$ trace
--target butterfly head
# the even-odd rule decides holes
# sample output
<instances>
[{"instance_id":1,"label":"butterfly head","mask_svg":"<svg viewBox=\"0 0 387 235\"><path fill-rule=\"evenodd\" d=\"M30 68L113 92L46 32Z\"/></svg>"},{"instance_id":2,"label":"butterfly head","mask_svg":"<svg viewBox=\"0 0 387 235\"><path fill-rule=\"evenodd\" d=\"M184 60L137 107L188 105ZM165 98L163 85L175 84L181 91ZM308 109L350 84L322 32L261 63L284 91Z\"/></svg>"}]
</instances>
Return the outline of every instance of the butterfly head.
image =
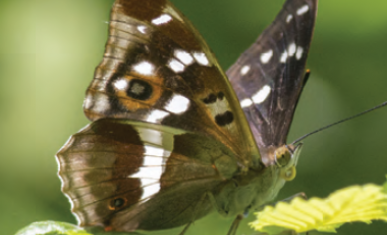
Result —
<instances>
[{"instance_id":1,"label":"butterfly head","mask_svg":"<svg viewBox=\"0 0 387 235\"><path fill-rule=\"evenodd\" d=\"M296 167L298 160L302 147L302 143L300 143L296 145L284 145L278 148L274 151L274 161L276 165L280 170L280 177L286 181L290 181L294 179L296 175Z\"/></svg>"},{"instance_id":2,"label":"butterfly head","mask_svg":"<svg viewBox=\"0 0 387 235\"><path fill-rule=\"evenodd\" d=\"M270 148L264 149L266 152L262 151L261 154L263 162L265 166L263 169L255 170L250 171L253 175L246 174L251 183L247 185L246 189L240 189L243 187L238 187L238 192L234 195L236 199L227 201L232 202L238 202L234 205L229 205L229 211L240 211L242 207L246 210L251 210L249 209L258 210L263 205L273 200L277 195L282 187L285 185L286 181L290 181L294 179L296 175L296 167L302 147L302 143L295 145L290 144L288 145L283 145L279 147L270 146ZM251 203L246 208L244 203L243 205L237 203L248 201L245 195L253 195ZM257 186L252 188L251 185Z\"/></svg>"}]
</instances>

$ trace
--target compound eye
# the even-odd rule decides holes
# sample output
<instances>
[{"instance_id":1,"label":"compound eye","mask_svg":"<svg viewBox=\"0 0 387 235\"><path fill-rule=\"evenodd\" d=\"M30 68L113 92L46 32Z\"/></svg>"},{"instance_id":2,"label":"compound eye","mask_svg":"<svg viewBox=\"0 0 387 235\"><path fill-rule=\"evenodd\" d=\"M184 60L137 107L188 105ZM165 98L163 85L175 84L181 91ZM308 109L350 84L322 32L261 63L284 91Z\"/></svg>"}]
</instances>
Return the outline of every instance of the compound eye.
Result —
<instances>
[{"instance_id":1,"label":"compound eye","mask_svg":"<svg viewBox=\"0 0 387 235\"><path fill-rule=\"evenodd\" d=\"M281 167L285 167L290 162L291 158L291 154L287 148L285 148L281 147L276 150L274 154L275 154L275 159L277 166Z\"/></svg>"}]
</instances>

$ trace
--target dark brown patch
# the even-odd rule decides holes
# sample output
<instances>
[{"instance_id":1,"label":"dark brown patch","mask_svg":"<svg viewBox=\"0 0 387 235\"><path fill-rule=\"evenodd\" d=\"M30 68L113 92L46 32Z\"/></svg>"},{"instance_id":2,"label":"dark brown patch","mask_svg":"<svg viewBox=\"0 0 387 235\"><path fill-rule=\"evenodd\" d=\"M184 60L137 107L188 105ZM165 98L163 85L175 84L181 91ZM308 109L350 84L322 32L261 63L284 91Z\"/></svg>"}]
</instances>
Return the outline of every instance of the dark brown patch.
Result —
<instances>
[{"instance_id":1,"label":"dark brown patch","mask_svg":"<svg viewBox=\"0 0 387 235\"><path fill-rule=\"evenodd\" d=\"M220 126L224 126L229 124L233 122L234 118L233 113L230 111L226 111L226 112L222 114L218 114L215 118L216 123Z\"/></svg>"},{"instance_id":2,"label":"dark brown patch","mask_svg":"<svg viewBox=\"0 0 387 235\"><path fill-rule=\"evenodd\" d=\"M127 91L126 89L126 94L130 97L139 100L148 100L151 96L153 92L152 86L148 83L142 80L136 79L132 79L129 84Z\"/></svg>"},{"instance_id":3,"label":"dark brown patch","mask_svg":"<svg viewBox=\"0 0 387 235\"><path fill-rule=\"evenodd\" d=\"M127 201L125 198L115 198L110 201L109 209L112 210L117 210L125 206L125 205Z\"/></svg>"},{"instance_id":4,"label":"dark brown patch","mask_svg":"<svg viewBox=\"0 0 387 235\"><path fill-rule=\"evenodd\" d=\"M218 95L217 95L220 100L223 100L224 96L224 93L223 92L219 92Z\"/></svg>"},{"instance_id":5,"label":"dark brown patch","mask_svg":"<svg viewBox=\"0 0 387 235\"><path fill-rule=\"evenodd\" d=\"M102 119L95 122L90 125L90 129L97 135L102 136L108 140L113 140L118 141L124 144L127 143L127 144L143 146L143 142L141 140L137 131L132 125L129 125L113 119ZM91 131L84 132L90 133Z\"/></svg>"},{"instance_id":6,"label":"dark brown patch","mask_svg":"<svg viewBox=\"0 0 387 235\"><path fill-rule=\"evenodd\" d=\"M130 16L143 21L150 21L155 18L159 17L162 13L163 10L166 5L167 1L165 0L141 0L133 1L123 0L119 0L112 9L117 9L117 4L121 5L118 9L124 13L125 15ZM114 15L114 10L113 13Z\"/></svg>"},{"instance_id":7,"label":"dark brown patch","mask_svg":"<svg viewBox=\"0 0 387 235\"><path fill-rule=\"evenodd\" d=\"M217 96L214 94L212 92L209 96L204 99L203 100L204 103L207 104L215 103L217 99Z\"/></svg>"},{"instance_id":8,"label":"dark brown patch","mask_svg":"<svg viewBox=\"0 0 387 235\"><path fill-rule=\"evenodd\" d=\"M168 6L178 13L183 20L185 22L183 23L175 18L167 23L159 25L157 25L158 30L152 35L153 41L157 46L159 48L168 47L169 44L163 43L166 39L170 40L171 39L179 45L179 47L184 48L189 51L203 51L203 43L199 34L191 25L188 21L169 1L163 0L142 0L132 1L118 0L118 1L113 8L111 18L112 21L128 21L120 14L123 14L130 17L149 24L155 19L166 13L163 12L167 5ZM162 41L156 39L158 34L162 34Z\"/></svg>"}]
</instances>

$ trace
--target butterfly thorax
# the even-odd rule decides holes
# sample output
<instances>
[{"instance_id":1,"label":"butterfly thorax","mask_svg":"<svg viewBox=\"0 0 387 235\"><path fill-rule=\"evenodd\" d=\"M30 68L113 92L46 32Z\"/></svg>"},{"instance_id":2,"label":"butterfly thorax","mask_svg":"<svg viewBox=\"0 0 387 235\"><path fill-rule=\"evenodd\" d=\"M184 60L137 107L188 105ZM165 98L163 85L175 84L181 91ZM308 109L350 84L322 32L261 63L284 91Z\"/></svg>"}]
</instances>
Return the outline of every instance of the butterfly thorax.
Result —
<instances>
[{"instance_id":1,"label":"butterfly thorax","mask_svg":"<svg viewBox=\"0 0 387 235\"><path fill-rule=\"evenodd\" d=\"M230 180L222 187L221 191L218 195L216 202L217 203L216 207L220 213L226 216L232 216L243 213L256 206L257 204L262 205L267 201L266 198L271 198L271 192L272 182L277 180L278 173L276 167L271 166L269 167L264 167L259 170L248 169L250 170L245 173L237 175Z\"/></svg>"},{"instance_id":2,"label":"butterfly thorax","mask_svg":"<svg viewBox=\"0 0 387 235\"><path fill-rule=\"evenodd\" d=\"M261 156L265 161L265 165L261 164L259 168L251 168L246 172L242 172L234 176L222 189L217 201L218 210L225 215L233 215L243 213L252 210L257 210L258 208L274 199L277 195L280 189L284 186L285 182L294 179L296 173L295 169L302 144L296 146L290 145L285 145L276 148L272 147Z\"/></svg>"}]
</instances>

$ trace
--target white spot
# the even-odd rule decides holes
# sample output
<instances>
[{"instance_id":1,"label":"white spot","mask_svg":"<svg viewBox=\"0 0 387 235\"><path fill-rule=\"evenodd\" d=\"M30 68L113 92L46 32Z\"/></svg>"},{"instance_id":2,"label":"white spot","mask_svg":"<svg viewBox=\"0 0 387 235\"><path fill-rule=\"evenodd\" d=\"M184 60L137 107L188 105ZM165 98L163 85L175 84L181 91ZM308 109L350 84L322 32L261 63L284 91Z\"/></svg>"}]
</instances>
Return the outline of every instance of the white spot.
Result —
<instances>
[{"instance_id":1,"label":"white spot","mask_svg":"<svg viewBox=\"0 0 387 235\"><path fill-rule=\"evenodd\" d=\"M154 65L146 61L143 61L133 66L133 70L134 70L139 73L143 75L152 75L154 72Z\"/></svg>"},{"instance_id":2,"label":"white spot","mask_svg":"<svg viewBox=\"0 0 387 235\"><path fill-rule=\"evenodd\" d=\"M143 161L142 166L151 167L157 168L155 167L159 166L161 167L163 163L163 158L151 156L145 156Z\"/></svg>"},{"instance_id":3,"label":"white spot","mask_svg":"<svg viewBox=\"0 0 387 235\"><path fill-rule=\"evenodd\" d=\"M138 25L140 26L137 26L137 30L141 33L144 34L146 34L146 28L147 30L146 26L142 25Z\"/></svg>"},{"instance_id":4,"label":"white spot","mask_svg":"<svg viewBox=\"0 0 387 235\"><path fill-rule=\"evenodd\" d=\"M109 109L110 107L109 97L104 94L97 94L95 98L95 102L93 106L93 111L97 113L103 113Z\"/></svg>"},{"instance_id":5,"label":"white spot","mask_svg":"<svg viewBox=\"0 0 387 235\"><path fill-rule=\"evenodd\" d=\"M242 67L240 71L240 73L242 76L247 74L249 71L250 70L250 66L248 65L246 65Z\"/></svg>"},{"instance_id":6,"label":"white spot","mask_svg":"<svg viewBox=\"0 0 387 235\"><path fill-rule=\"evenodd\" d=\"M175 50L174 55L174 56L186 65L188 65L192 64L194 60L191 55L187 52L183 50Z\"/></svg>"},{"instance_id":7,"label":"white spot","mask_svg":"<svg viewBox=\"0 0 387 235\"><path fill-rule=\"evenodd\" d=\"M260 89L256 94L252 96L252 99L254 103L259 104L266 100L266 99L269 95L271 91L271 88L267 85L266 85Z\"/></svg>"},{"instance_id":8,"label":"white spot","mask_svg":"<svg viewBox=\"0 0 387 235\"><path fill-rule=\"evenodd\" d=\"M174 95L165 108L167 110L173 113L178 114L184 113L188 108L190 103L189 99L186 98L186 97L179 95Z\"/></svg>"},{"instance_id":9,"label":"white spot","mask_svg":"<svg viewBox=\"0 0 387 235\"><path fill-rule=\"evenodd\" d=\"M271 50L268 51L264 53L262 53L260 58L262 63L265 64L269 62L273 55L273 51Z\"/></svg>"},{"instance_id":10,"label":"white spot","mask_svg":"<svg viewBox=\"0 0 387 235\"><path fill-rule=\"evenodd\" d=\"M164 150L161 148L150 146L146 146L144 147L145 149L145 155L156 156L160 156L160 157L164 156Z\"/></svg>"},{"instance_id":11,"label":"white spot","mask_svg":"<svg viewBox=\"0 0 387 235\"><path fill-rule=\"evenodd\" d=\"M206 57L205 53L201 52L197 52L193 53L193 55L196 61L200 64L205 66L209 66L209 62L207 57Z\"/></svg>"},{"instance_id":12,"label":"white spot","mask_svg":"<svg viewBox=\"0 0 387 235\"><path fill-rule=\"evenodd\" d=\"M286 50L281 54L280 61L281 63L285 63L288 57L288 54Z\"/></svg>"},{"instance_id":13,"label":"white spot","mask_svg":"<svg viewBox=\"0 0 387 235\"><path fill-rule=\"evenodd\" d=\"M301 15L305 13L309 10L309 6L308 5L304 5L297 10L297 15Z\"/></svg>"},{"instance_id":14,"label":"white spot","mask_svg":"<svg viewBox=\"0 0 387 235\"><path fill-rule=\"evenodd\" d=\"M293 18L292 14L289 14L286 19L286 22L289 23L292 19Z\"/></svg>"},{"instance_id":15,"label":"white spot","mask_svg":"<svg viewBox=\"0 0 387 235\"><path fill-rule=\"evenodd\" d=\"M144 142L150 143L162 146L163 144L163 139L162 135L160 131L153 130L148 128L141 128L137 127L137 130L141 139Z\"/></svg>"},{"instance_id":16,"label":"white spot","mask_svg":"<svg viewBox=\"0 0 387 235\"><path fill-rule=\"evenodd\" d=\"M247 99L242 100L241 103L240 102L242 108L248 107L252 105L253 104L252 100L247 98Z\"/></svg>"},{"instance_id":17,"label":"white spot","mask_svg":"<svg viewBox=\"0 0 387 235\"><path fill-rule=\"evenodd\" d=\"M157 182L160 178L163 172L163 167L164 161L163 157L169 157L170 153L169 151L165 151L161 148L146 145L145 148L145 152L143 157L143 161L141 167L139 167L139 171L133 174L128 176L128 178L138 178L142 180L142 178L148 179L149 183L149 179L153 179L153 182ZM168 155L164 154L164 152L168 153ZM146 185L147 183L143 184L141 185Z\"/></svg>"},{"instance_id":18,"label":"white spot","mask_svg":"<svg viewBox=\"0 0 387 235\"><path fill-rule=\"evenodd\" d=\"M84 108L86 109L90 109L93 103L92 100L93 102L93 96L91 94L87 94L86 98L85 96L84 104Z\"/></svg>"},{"instance_id":19,"label":"white spot","mask_svg":"<svg viewBox=\"0 0 387 235\"><path fill-rule=\"evenodd\" d=\"M185 65L184 65L175 59L171 59L168 63L168 67L173 70L173 71L177 73L182 72L185 70Z\"/></svg>"},{"instance_id":20,"label":"white spot","mask_svg":"<svg viewBox=\"0 0 387 235\"><path fill-rule=\"evenodd\" d=\"M159 17L152 20L152 23L156 25L159 25L167 23L172 20L172 17L170 15L166 14L163 14L159 16Z\"/></svg>"},{"instance_id":21,"label":"white spot","mask_svg":"<svg viewBox=\"0 0 387 235\"><path fill-rule=\"evenodd\" d=\"M288 48L288 53L289 57L291 57L295 54L296 50L296 45L294 42L290 44Z\"/></svg>"},{"instance_id":22,"label":"white spot","mask_svg":"<svg viewBox=\"0 0 387 235\"><path fill-rule=\"evenodd\" d=\"M155 184L159 184L159 179L152 179L146 178L142 178L140 179L141 183L142 186L147 185ZM128 178L132 178L130 175ZM151 157L146 157L149 158Z\"/></svg>"},{"instance_id":23,"label":"white spot","mask_svg":"<svg viewBox=\"0 0 387 235\"><path fill-rule=\"evenodd\" d=\"M225 95L222 100L218 99L217 100L217 101L213 103L207 104L207 106L211 113L212 117L216 118L217 115L221 115L228 111L230 111L230 107L227 99ZM233 128L235 122L232 122L228 124L224 127L228 128Z\"/></svg>"},{"instance_id":24,"label":"white spot","mask_svg":"<svg viewBox=\"0 0 387 235\"><path fill-rule=\"evenodd\" d=\"M141 196L141 200L146 199L147 199L152 196L159 192L160 188L160 178L163 172L162 167L160 164L162 164L162 158L158 158L158 160L150 160L150 158L156 159L154 157L144 156L143 165L142 167L139 167L139 171L136 173L128 176L128 178L138 178L141 182L141 186L143 190L143 194ZM152 161L151 165L152 164L157 164L159 165L145 166L145 162L151 163L148 161Z\"/></svg>"},{"instance_id":25,"label":"white spot","mask_svg":"<svg viewBox=\"0 0 387 235\"><path fill-rule=\"evenodd\" d=\"M149 166L145 166L139 167L139 171L133 174L128 176L128 178L140 178L138 179L145 178L150 179L159 180L160 177L162 173L162 168L160 164L162 164L163 158L160 158L159 156L159 161L160 163L156 166L157 165L153 165L154 167ZM148 156L144 156L144 158L143 162L144 162L147 157L148 159ZM148 160L145 161L151 161L150 159Z\"/></svg>"},{"instance_id":26,"label":"white spot","mask_svg":"<svg viewBox=\"0 0 387 235\"><path fill-rule=\"evenodd\" d=\"M158 183L150 185L149 186L143 187L143 193L141 197L141 199L145 199L151 197L153 195L154 195L159 192L160 188L160 184Z\"/></svg>"},{"instance_id":27,"label":"white spot","mask_svg":"<svg viewBox=\"0 0 387 235\"><path fill-rule=\"evenodd\" d=\"M113 86L119 90L126 90L128 86L128 81L125 79L118 79L120 80L116 80L113 85L115 85Z\"/></svg>"},{"instance_id":28,"label":"white spot","mask_svg":"<svg viewBox=\"0 0 387 235\"><path fill-rule=\"evenodd\" d=\"M170 114L164 111L158 110L153 110L148 116L146 119L147 122L155 123L159 123L162 119L169 115Z\"/></svg>"},{"instance_id":29,"label":"white spot","mask_svg":"<svg viewBox=\"0 0 387 235\"><path fill-rule=\"evenodd\" d=\"M165 161L164 157L169 157L172 152L166 151L162 148L146 145L144 146L145 152L143 158L143 162L139 168L138 172L128 176L128 178L136 178L140 179L143 192L141 199L147 199L152 196L159 192L160 188L160 178L164 171L165 167L164 168Z\"/></svg>"},{"instance_id":30,"label":"white spot","mask_svg":"<svg viewBox=\"0 0 387 235\"><path fill-rule=\"evenodd\" d=\"M299 46L298 47L296 53L296 59L299 60L302 58L303 50L303 48Z\"/></svg>"}]
</instances>

